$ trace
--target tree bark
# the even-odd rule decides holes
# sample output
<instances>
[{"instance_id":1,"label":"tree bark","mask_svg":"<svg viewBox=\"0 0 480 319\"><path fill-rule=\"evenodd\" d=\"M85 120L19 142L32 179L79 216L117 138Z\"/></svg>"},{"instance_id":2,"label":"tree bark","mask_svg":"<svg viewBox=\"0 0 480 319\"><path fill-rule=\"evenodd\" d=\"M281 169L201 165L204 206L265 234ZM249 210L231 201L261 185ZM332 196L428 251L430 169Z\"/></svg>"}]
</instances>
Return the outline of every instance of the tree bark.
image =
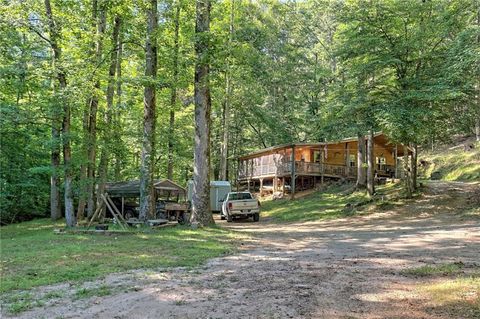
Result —
<instances>
[{"instance_id":1,"label":"tree bark","mask_svg":"<svg viewBox=\"0 0 480 319\"><path fill-rule=\"evenodd\" d=\"M364 166L365 162L365 138L363 134L359 132L357 136L358 136L357 158L357 177L356 188L359 189L364 189L366 185L366 170Z\"/></svg>"},{"instance_id":2,"label":"tree bark","mask_svg":"<svg viewBox=\"0 0 480 319\"><path fill-rule=\"evenodd\" d=\"M110 60L107 89L106 94L106 101L107 105L104 119L105 123L104 133L99 166L98 170L99 172L99 179L97 195L97 206L100 206L102 202L102 196L105 192L105 187L107 180L109 157L109 150L112 145L112 118L115 87L115 77L119 47L120 44L118 42L121 20L119 16L115 16L112 36L112 43L114 47L110 54Z\"/></svg>"},{"instance_id":3,"label":"tree bark","mask_svg":"<svg viewBox=\"0 0 480 319\"><path fill-rule=\"evenodd\" d=\"M411 166L411 187L412 191L416 191L417 189L417 164L418 150L418 146L416 143L412 143L411 148L412 146L412 152L410 168Z\"/></svg>"},{"instance_id":4,"label":"tree bark","mask_svg":"<svg viewBox=\"0 0 480 319\"><path fill-rule=\"evenodd\" d=\"M477 110L475 122L475 129L476 141L480 143L480 76L479 78L477 74L476 95L475 100L477 108ZM479 10L477 6L477 27L480 28L480 8ZM477 45L479 45L480 47L480 32L477 36ZM480 59L477 59L478 63L480 63Z\"/></svg>"},{"instance_id":5,"label":"tree bark","mask_svg":"<svg viewBox=\"0 0 480 319\"><path fill-rule=\"evenodd\" d=\"M234 24L234 20L235 0L231 0L230 7L230 21L229 30L228 51L226 71L225 78L225 97L223 106L222 123L223 133L221 146L220 161L220 165L219 180L228 180L228 155L229 133L230 112L232 91L232 83L230 67L231 60L231 53L230 52L233 40Z\"/></svg>"},{"instance_id":6,"label":"tree bark","mask_svg":"<svg viewBox=\"0 0 480 319\"><path fill-rule=\"evenodd\" d=\"M179 35L180 15L181 7L179 1L176 2L176 7L174 25L174 32L173 65L172 64L173 74L170 102L170 114L168 136L168 150L167 156L168 160L167 167L167 178L173 181L174 157L174 151L175 129L175 110L177 99L178 66L179 42Z\"/></svg>"},{"instance_id":7,"label":"tree bark","mask_svg":"<svg viewBox=\"0 0 480 319\"><path fill-rule=\"evenodd\" d=\"M153 185L154 173L155 145L156 100L156 87L155 83L157 75L157 45L156 34L158 26L157 0L150 0L147 12L147 30L145 51L146 63L145 75L148 81L145 85L144 92L144 108L143 131L140 176L140 212L139 216L142 221L155 216L155 197Z\"/></svg>"},{"instance_id":8,"label":"tree bark","mask_svg":"<svg viewBox=\"0 0 480 319\"><path fill-rule=\"evenodd\" d=\"M405 174L404 179L406 196L407 198L411 198L412 197L411 174L411 170L409 166L409 160L408 156L409 152L408 148L405 144L404 149L404 168Z\"/></svg>"},{"instance_id":9,"label":"tree bark","mask_svg":"<svg viewBox=\"0 0 480 319\"><path fill-rule=\"evenodd\" d=\"M475 126L475 131L476 141L479 142L480 142L480 116L478 116L476 117ZM480 102L478 102L476 103L480 105ZM477 98L478 101L480 98L478 97ZM480 97L480 94L479 95Z\"/></svg>"},{"instance_id":10,"label":"tree bark","mask_svg":"<svg viewBox=\"0 0 480 319\"><path fill-rule=\"evenodd\" d=\"M375 178L375 169L374 148L374 141L373 130L368 131L367 142L367 166L368 164L367 171L367 190L369 194L369 195L373 195L375 192L375 188L374 184Z\"/></svg>"},{"instance_id":11,"label":"tree bark","mask_svg":"<svg viewBox=\"0 0 480 319\"><path fill-rule=\"evenodd\" d=\"M95 176L97 139L96 135L98 104L99 100L97 92L100 90L100 79L95 75L94 91L90 99L89 126L88 142L87 181L87 192L88 196L87 205L87 216L90 217L93 215L95 209L94 194ZM103 47L103 36L104 36L106 20L105 8L102 4L99 8L95 5L94 10L98 10L98 14L95 12L96 20L96 30L95 53L95 62L97 66L102 62Z\"/></svg>"},{"instance_id":12,"label":"tree bark","mask_svg":"<svg viewBox=\"0 0 480 319\"><path fill-rule=\"evenodd\" d=\"M122 72L122 60L123 50L122 35L121 31L119 35L118 46L117 58L116 71L117 80L116 91L116 103L115 111L113 115L113 121L115 126L121 127L122 93L122 78L121 80ZM117 146L114 150L115 165L114 168L114 177L115 181L119 181L121 174L121 152L119 151ZM119 146L122 142L121 137L121 131L115 129L113 139L115 144Z\"/></svg>"},{"instance_id":13,"label":"tree bark","mask_svg":"<svg viewBox=\"0 0 480 319\"><path fill-rule=\"evenodd\" d=\"M59 190L60 184L60 179L59 175L60 167L60 150L59 146L60 136L60 130L58 118L59 115L58 112L54 111L52 123L52 141L51 160L52 170L50 190L50 201L51 219L55 221L61 218L62 212L61 214L60 194ZM54 106L55 108L58 106Z\"/></svg>"},{"instance_id":14,"label":"tree bark","mask_svg":"<svg viewBox=\"0 0 480 319\"><path fill-rule=\"evenodd\" d=\"M77 210L77 219L84 219L85 204L87 207L87 216L92 216L94 211L94 183L96 152L96 133L98 106L98 92L100 89L100 82L95 70L93 73L94 85L91 94L87 99L83 120L84 141L83 142L84 163L81 164L80 175L80 193L79 202ZM105 29L106 19L105 9L103 5L99 6L99 0L92 0L92 34L91 38L96 40L92 44L92 53L94 57L93 61L94 65L99 65L102 59L103 37Z\"/></svg>"},{"instance_id":15,"label":"tree bark","mask_svg":"<svg viewBox=\"0 0 480 319\"><path fill-rule=\"evenodd\" d=\"M210 123L211 101L209 86L209 46L210 12L210 0L196 0L196 6L195 49L196 55L194 95L195 101L195 129L194 152L194 164L193 187L191 222L201 225L206 225L214 223L213 217L210 208Z\"/></svg>"},{"instance_id":16,"label":"tree bark","mask_svg":"<svg viewBox=\"0 0 480 319\"><path fill-rule=\"evenodd\" d=\"M62 131L63 152L64 162L64 190L65 212L66 223L67 227L72 227L76 226L76 220L73 205L73 198L72 183L73 177L71 165L70 125L70 106L67 99L64 95L67 87L67 82L65 73L60 65L62 51L58 43L61 34L55 21L50 2L50 0L45 0L44 3L49 27L50 43L53 53L54 70L58 81L60 94L63 106Z\"/></svg>"}]
</instances>

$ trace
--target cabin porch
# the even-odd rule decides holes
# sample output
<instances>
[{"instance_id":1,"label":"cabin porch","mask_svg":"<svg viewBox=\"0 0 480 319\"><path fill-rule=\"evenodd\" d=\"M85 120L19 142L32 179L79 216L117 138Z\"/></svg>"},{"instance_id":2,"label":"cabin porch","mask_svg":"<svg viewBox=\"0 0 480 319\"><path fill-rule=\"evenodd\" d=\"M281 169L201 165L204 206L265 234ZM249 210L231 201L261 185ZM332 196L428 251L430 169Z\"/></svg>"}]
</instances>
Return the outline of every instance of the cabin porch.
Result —
<instances>
[{"instance_id":1,"label":"cabin porch","mask_svg":"<svg viewBox=\"0 0 480 319\"><path fill-rule=\"evenodd\" d=\"M295 193L295 189L315 186L317 182L321 182L324 178L347 179L357 179L357 151L358 143L357 139L347 139L339 142L313 143L300 143L276 146L258 151L239 158L238 181L245 183L249 189L251 183L255 184L266 185L274 191L284 190L283 185L287 185ZM390 143L383 134L379 133L374 138L375 176L381 177L399 178L401 173L399 162L404 153L404 148Z\"/></svg>"}]
</instances>

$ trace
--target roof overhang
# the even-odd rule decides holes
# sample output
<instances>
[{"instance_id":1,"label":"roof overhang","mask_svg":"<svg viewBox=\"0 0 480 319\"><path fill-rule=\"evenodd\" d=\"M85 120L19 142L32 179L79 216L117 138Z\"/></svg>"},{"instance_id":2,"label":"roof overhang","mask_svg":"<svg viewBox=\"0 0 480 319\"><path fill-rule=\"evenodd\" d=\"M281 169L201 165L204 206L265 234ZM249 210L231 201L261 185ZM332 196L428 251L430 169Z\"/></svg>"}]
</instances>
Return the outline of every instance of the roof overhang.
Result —
<instances>
[{"instance_id":1,"label":"roof overhang","mask_svg":"<svg viewBox=\"0 0 480 319\"><path fill-rule=\"evenodd\" d=\"M268 155L278 153L283 150L292 149L293 147L297 148L306 147L314 148L316 147L320 148L325 146L352 142L358 142L358 137L351 137L336 141L321 142L311 143L292 143L279 145L266 148L240 156L238 160L245 160L254 158L258 157L262 155ZM374 139L375 143L384 145L389 151L394 152L396 146L398 156L403 156L404 153L403 146L404 145L398 144L399 148L396 144L390 143L386 135L381 132L374 133ZM412 149L408 148L410 154L411 150Z\"/></svg>"}]
</instances>

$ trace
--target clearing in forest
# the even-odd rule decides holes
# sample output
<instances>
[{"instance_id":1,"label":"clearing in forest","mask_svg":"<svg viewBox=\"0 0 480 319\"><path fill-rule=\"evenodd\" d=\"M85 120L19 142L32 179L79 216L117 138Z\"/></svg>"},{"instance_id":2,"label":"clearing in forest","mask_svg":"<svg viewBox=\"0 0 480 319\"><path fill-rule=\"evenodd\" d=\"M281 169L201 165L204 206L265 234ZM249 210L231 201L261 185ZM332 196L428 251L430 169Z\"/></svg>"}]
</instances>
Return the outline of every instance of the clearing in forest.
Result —
<instances>
[{"instance_id":1,"label":"clearing in forest","mask_svg":"<svg viewBox=\"0 0 480 319\"><path fill-rule=\"evenodd\" d=\"M285 205L273 203L263 206L269 216L258 223L248 222L220 223L224 227L250 235L238 240L242 249L233 255L212 259L202 267L155 270L139 270L109 275L102 279L75 285L62 284L33 289L29 293L32 300L38 296L50 295L42 305L14 315L3 309L4 315L22 318L60 317L65 318L197 318L201 317L222 318L461 318L478 318L480 314L480 250L480 213L479 209L480 187L478 183L442 182L430 182L424 189L424 194L411 201L372 208L369 214L348 216L331 214L329 219L319 220L310 216L307 221L281 222L279 210L286 206L290 210L301 209L295 206L311 203L305 207L311 210L319 209L309 197ZM319 198L316 205L325 205Z\"/></svg>"}]
</instances>

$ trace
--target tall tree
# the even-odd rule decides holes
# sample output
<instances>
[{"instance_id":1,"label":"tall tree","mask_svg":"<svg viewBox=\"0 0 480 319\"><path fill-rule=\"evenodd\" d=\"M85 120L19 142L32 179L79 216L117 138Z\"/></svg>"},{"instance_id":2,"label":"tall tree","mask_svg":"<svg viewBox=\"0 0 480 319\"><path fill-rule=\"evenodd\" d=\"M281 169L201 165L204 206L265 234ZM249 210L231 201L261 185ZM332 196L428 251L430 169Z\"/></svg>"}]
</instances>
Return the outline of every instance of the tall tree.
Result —
<instances>
[{"instance_id":1,"label":"tall tree","mask_svg":"<svg viewBox=\"0 0 480 319\"><path fill-rule=\"evenodd\" d=\"M50 184L50 215L52 220L59 220L62 216L61 210L60 187L60 164L61 160L60 147L61 138L60 134L61 130L61 111L59 112L57 103L53 103L52 120L51 127L52 125L51 132L52 143L51 150L51 162L52 170ZM53 54L52 63L52 67L55 68L55 58ZM52 86L53 91L55 92L55 86L54 81L52 81L53 85Z\"/></svg>"},{"instance_id":2,"label":"tall tree","mask_svg":"<svg viewBox=\"0 0 480 319\"><path fill-rule=\"evenodd\" d=\"M110 63L108 73L108 79L106 95L106 106L104 122L104 131L99 166L98 170L99 172L99 179L97 195L97 205L101 205L103 195L105 191L105 185L107 181L108 166L113 137L112 130L112 120L114 108L115 78L120 45L119 41L119 37L121 22L121 18L117 15L114 19L114 23L111 42L114 48L110 52Z\"/></svg>"},{"instance_id":3,"label":"tall tree","mask_svg":"<svg viewBox=\"0 0 480 319\"><path fill-rule=\"evenodd\" d=\"M94 209L94 181L96 161L97 137L97 117L99 101L100 81L98 70L102 62L103 46L103 39L106 26L106 9L105 2L101 0L93 0L91 11L92 34L91 39L92 39L91 50L93 57L91 63L93 66L92 77L93 75L93 87L87 99L83 120L84 140L83 151L86 157L81 165L80 184L82 189L77 210L77 218L83 220L85 203L87 207L87 216L92 216Z\"/></svg>"},{"instance_id":4,"label":"tall tree","mask_svg":"<svg viewBox=\"0 0 480 319\"><path fill-rule=\"evenodd\" d=\"M172 69L172 73L173 73L171 86L170 105L169 130L168 131L168 146L167 155L168 159L167 168L167 178L173 181L174 157L174 151L175 129L175 109L177 102L178 69L179 47L180 16L181 9L181 5L180 0L175 1L174 33L173 58Z\"/></svg>"},{"instance_id":5,"label":"tall tree","mask_svg":"<svg viewBox=\"0 0 480 319\"><path fill-rule=\"evenodd\" d=\"M69 101L66 95L67 83L66 75L61 64L62 49L59 45L60 36L60 29L56 23L52 10L50 0L44 0L46 16L48 20L50 39L50 43L53 54L53 64L59 87L59 93L63 106L62 133L64 168L64 193L65 213L66 223L68 227L72 227L76 226L76 220L73 205L73 189L72 191L73 174L71 164L71 156L72 158L70 139L71 113Z\"/></svg>"},{"instance_id":6,"label":"tall tree","mask_svg":"<svg viewBox=\"0 0 480 319\"><path fill-rule=\"evenodd\" d=\"M232 73L230 69L231 67L231 52L233 43L234 25L234 20L235 0L230 0L230 13L229 34L227 48L227 56L225 76L225 96L223 104L222 121L222 127L223 133L221 146L220 161L220 169L219 180L228 180L228 155L229 133L230 111L231 106L232 90Z\"/></svg>"},{"instance_id":7,"label":"tall tree","mask_svg":"<svg viewBox=\"0 0 480 319\"><path fill-rule=\"evenodd\" d=\"M195 78L194 98L195 100L195 126L194 159L193 194L192 199L192 212L190 222L202 225L206 225L214 223L213 217L210 208L210 123L211 103L209 79L210 37L210 0L196 0L195 53L196 51Z\"/></svg>"},{"instance_id":8,"label":"tall tree","mask_svg":"<svg viewBox=\"0 0 480 319\"><path fill-rule=\"evenodd\" d=\"M155 197L153 185L154 176L155 142L156 102L157 55L157 35L158 23L157 0L150 0L147 11L147 29L145 51L145 70L146 82L144 90L144 107L143 128L142 151L141 156L140 179L140 219L145 220L155 215Z\"/></svg>"}]
</instances>

